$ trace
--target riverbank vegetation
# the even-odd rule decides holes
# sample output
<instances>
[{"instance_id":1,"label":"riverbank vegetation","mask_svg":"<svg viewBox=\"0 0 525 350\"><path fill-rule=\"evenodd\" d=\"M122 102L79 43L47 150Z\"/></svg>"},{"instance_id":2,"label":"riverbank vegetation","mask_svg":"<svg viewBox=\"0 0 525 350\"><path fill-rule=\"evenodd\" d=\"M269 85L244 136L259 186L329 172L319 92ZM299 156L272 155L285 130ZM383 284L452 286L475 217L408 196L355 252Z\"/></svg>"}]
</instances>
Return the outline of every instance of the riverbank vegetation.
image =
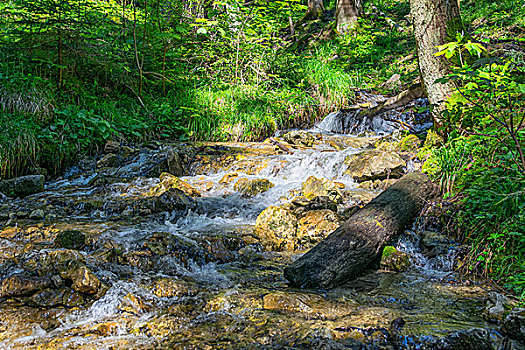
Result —
<instances>
[{"instance_id":1,"label":"riverbank vegetation","mask_svg":"<svg viewBox=\"0 0 525 350\"><path fill-rule=\"evenodd\" d=\"M338 26L336 0L326 1L309 12L307 0L255 1L217 0L213 1L39 0L32 1L8 0L0 4L0 135L0 178L8 178L33 172L42 167L54 176L82 154L96 153L107 140L138 142L156 139L261 141L279 129L308 127L330 113L358 102L357 91L365 91L394 95L418 81L419 73L409 0L369 0L357 13L359 20ZM505 285L522 297L525 290L525 192L525 162L523 158L523 124L525 88L525 6L509 1L461 1L461 12L467 33L455 33L441 51L452 70L440 80L444 84L453 83L456 89L436 131L446 138L421 156L429 158L425 170L439 182L446 199L458 205L451 231L460 240L468 243L470 250L463 264L464 271L480 273ZM399 77L399 82L385 84L396 73Z\"/></svg>"}]
</instances>

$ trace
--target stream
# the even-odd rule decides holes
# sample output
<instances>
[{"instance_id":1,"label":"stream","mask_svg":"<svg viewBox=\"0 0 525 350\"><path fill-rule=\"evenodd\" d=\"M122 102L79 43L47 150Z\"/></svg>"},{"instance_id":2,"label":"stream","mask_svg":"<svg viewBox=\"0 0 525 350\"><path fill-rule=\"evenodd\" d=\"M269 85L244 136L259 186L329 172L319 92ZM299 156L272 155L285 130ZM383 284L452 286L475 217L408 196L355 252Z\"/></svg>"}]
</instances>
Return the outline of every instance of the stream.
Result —
<instances>
[{"instance_id":1,"label":"stream","mask_svg":"<svg viewBox=\"0 0 525 350\"><path fill-rule=\"evenodd\" d=\"M85 158L60 178L46 183L44 191L21 199L6 199L0 205L0 278L20 283L22 292L4 292L14 285L3 282L4 297L0 298L0 349L432 349L464 349L505 348L505 342L494 324L487 323L482 316L489 286L460 277L452 270L462 249L460 244L440 233L438 227L422 217L392 245L409 256L411 266L401 273L382 269L367 274L335 290L305 290L290 288L283 276L283 269L315 243L308 241L294 250L268 249L253 233L258 215L269 206L288 206L301 192L302 184L311 176L328 179L336 183L343 197L336 210L340 220L378 194L383 188L364 188L347 173L346 158L374 147L379 140L394 141L394 136L384 136L360 130L361 137L333 133L326 121L321 128L311 130L312 146L288 144L276 135L276 139L291 150L286 153L271 143L152 143L116 147L111 157ZM171 198L151 195L162 184L159 175L169 170L169 156L176 150L185 174L179 177L200 195ZM235 184L241 179L268 180L274 186L263 192L249 195ZM80 232L83 240L79 246L66 248L57 238L63 233ZM407 155L404 172L420 169L418 161ZM326 220L313 225L327 225Z\"/></svg>"}]
</instances>

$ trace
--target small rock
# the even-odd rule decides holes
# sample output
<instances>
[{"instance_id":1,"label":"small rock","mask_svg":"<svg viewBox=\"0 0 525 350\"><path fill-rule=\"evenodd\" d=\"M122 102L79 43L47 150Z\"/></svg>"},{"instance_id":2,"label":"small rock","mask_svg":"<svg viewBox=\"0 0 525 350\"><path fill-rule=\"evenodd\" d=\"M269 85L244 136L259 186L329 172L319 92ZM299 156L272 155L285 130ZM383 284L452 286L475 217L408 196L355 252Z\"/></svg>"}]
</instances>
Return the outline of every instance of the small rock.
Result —
<instances>
[{"instance_id":1,"label":"small rock","mask_svg":"<svg viewBox=\"0 0 525 350\"><path fill-rule=\"evenodd\" d=\"M67 230L65 231L59 232L54 241L55 246L61 248L79 250L84 246L86 242L86 238L85 234L79 231L75 230Z\"/></svg>"},{"instance_id":2,"label":"small rock","mask_svg":"<svg viewBox=\"0 0 525 350\"><path fill-rule=\"evenodd\" d=\"M23 268L30 271L35 272L42 276L49 274L57 274L67 269L72 262L76 262L82 264L86 263L82 254L75 250L65 249L45 249L47 250L29 252L25 254L20 258L20 262Z\"/></svg>"},{"instance_id":3,"label":"small rock","mask_svg":"<svg viewBox=\"0 0 525 350\"><path fill-rule=\"evenodd\" d=\"M401 84L401 77L399 74L395 73L385 82L382 84L380 85L383 87L387 89L393 89L399 87Z\"/></svg>"},{"instance_id":4,"label":"small rock","mask_svg":"<svg viewBox=\"0 0 525 350\"><path fill-rule=\"evenodd\" d=\"M108 140L104 147L104 152L107 153L111 153L115 154L120 152L121 148L121 146L120 142Z\"/></svg>"},{"instance_id":5,"label":"small rock","mask_svg":"<svg viewBox=\"0 0 525 350\"><path fill-rule=\"evenodd\" d=\"M288 133L283 136L283 139L290 144L301 145L308 147L312 147L315 140L314 136L310 133L306 131L302 130L296 130Z\"/></svg>"},{"instance_id":6,"label":"small rock","mask_svg":"<svg viewBox=\"0 0 525 350\"><path fill-rule=\"evenodd\" d=\"M45 217L45 213L44 210L40 209L35 209L29 214L29 218L35 220L41 220Z\"/></svg>"},{"instance_id":7,"label":"small rock","mask_svg":"<svg viewBox=\"0 0 525 350\"><path fill-rule=\"evenodd\" d=\"M242 178L237 181L234 186L234 190L235 190L241 193L243 197L253 197L258 194L263 193L267 191L275 185L266 179L254 179Z\"/></svg>"},{"instance_id":8,"label":"small rock","mask_svg":"<svg viewBox=\"0 0 525 350\"><path fill-rule=\"evenodd\" d=\"M270 206L263 211L257 218L254 233L262 241L263 245L270 248L278 251L287 250L293 250L295 245L297 230L297 219L293 214L291 210L283 206Z\"/></svg>"},{"instance_id":9,"label":"small rock","mask_svg":"<svg viewBox=\"0 0 525 350\"><path fill-rule=\"evenodd\" d=\"M148 191L147 196L159 196L161 195L170 189L177 189L183 192L187 195L193 197L201 197L201 193L192 185L171 174L167 173L162 173L160 176L161 183L159 185L155 186Z\"/></svg>"},{"instance_id":10,"label":"small rock","mask_svg":"<svg viewBox=\"0 0 525 350\"><path fill-rule=\"evenodd\" d=\"M239 174L236 172L232 173L230 173L223 176L219 182L221 184L228 184L232 182L235 179L239 177Z\"/></svg>"},{"instance_id":11,"label":"small rock","mask_svg":"<svg viewBox=\"0 0 525 350\"><path fill-rule=\"evenodd\" d=\"M119 161L119 157L117 154L111 153L104 156L99 160L97 162L97 167L100 168L108 167L112 167L117 165Z\"/></svg>"},{"instance_id":12,"label":"small rock","mask_svg":"<svg viewBox=\"0 0 525 350\"><path fill-rule=\"evenodd\" d=\"M505 296L499 293L495 292L489 292L488 297L487 304L483 312L483 315L486 320L493 322L499 322L503 321L506 312L506 308L511 308L512 302Z\"/></svg>"},{"instance_id":13,"label":"small rock","mask_svg":"<svg viewBox=\"0 0 525 350\"><path fill-rule=\"evenodd\" d=\"M376 150L368 150L361 153L352 155L346 158L345 163L349 166L345 173L345 174L349 175L356 181L361 182L369 180L374 180L378 179L382 180L388 178L398 178L403 176L406 165L405 161L397 154L392 152L384 152Z\"/></svg>"},{"instance_id":14,"label":"small rock","mask_svg":"<svg viewBox=\"0 0 525 350\"><path fill-rule=\"evenodd\" d=\"M196 207L196 203L194 199L182 191L176 188L172 188L158 196L154 197L151 201L153 211L156 212L177 210L193 209Z\"/></svg>"},{"instance_id":15,"label":"small rock","mask_svg":"<svg viewBox=\"0 0 525 350\"><path fill-rule=\"evenodd\" d=\"M336 213L338 209L337 204L325 196L321 196L315 197L311 200L308 200L305 196L300 196L294 198L291 203L294 214L298 217L302 216L306 212L314 210L320 210L327 209L332 211Z\"/></svg>"},{"instance_id":16,"label":"small rock","mask_svg":"<svg viewBox=\"0 0 525 350\"><path fill-rule=\"evenodd\" d=\"M44 183L45 179L44 175L28 175L8 180L0 181L0 191L5 195L9 196L13 196L24 197L33 194L41 192L44 190Z\"/></svg>"},{"instance_id":17,"label":"small rock","mask_svg":"<svg viewBox=\"0 0 525 350\"><path fill-rule=\"evenodd\" d=\"M133 314L134 315L140 315L147 312L151 310L153 306L151 302L145 298L141 296L130 293L128 293L123 299L118 308L120 311Z\"/></svg>"},{"instance_id":18,"label":"small rock","mask_svg":"<svg viewBox=\"0 0 525 350\"><path fill-rule=\"evenodd\" d=\"M95 294L98 290L100 286L100 281L96 275L86 266L82 264L76 262L72 262L65 270L60 273L60 275L63 279L72 281L72 289L78 292L82 293L91 294Z\"/></svg>"},{"instance_id":19,"label":"small rock","mask_svg":"<svg viewBox=\"0 0 525 350\"><path fill-rule=\"evenodd\" d=\"M383 269L391 271L400 272L406 271L410 266L410 260L407 254L402 252L391 246L386 246L383 251L380 265Z\"/></svg>"},{"instance_id":20,"label":"small rock","mask_svg":"<svg viewBox=\"0 0 525 350\"><path fill-rule=\"evenodd\" d=\"M10 297L23 296L30 295L41 290L48 288L52 286L52 280L48 277L38 277L21 274L18 274L5 278L0 282L0 297Z\"/></svg>"},{"instance_id":21,"label":"small rock","mask_svg":"<svg viewBox=\"0 0 525 350\"><path fill-rule=\"evenodd\" d=\"M322 178L318 178L314 176L310 176L302 185L302 193L308 200L312 200L316 197L322 196L327 197L332 201L336 203L340 203L343 198L338 186L332 181Z\"/></svg>"}]
</instances>

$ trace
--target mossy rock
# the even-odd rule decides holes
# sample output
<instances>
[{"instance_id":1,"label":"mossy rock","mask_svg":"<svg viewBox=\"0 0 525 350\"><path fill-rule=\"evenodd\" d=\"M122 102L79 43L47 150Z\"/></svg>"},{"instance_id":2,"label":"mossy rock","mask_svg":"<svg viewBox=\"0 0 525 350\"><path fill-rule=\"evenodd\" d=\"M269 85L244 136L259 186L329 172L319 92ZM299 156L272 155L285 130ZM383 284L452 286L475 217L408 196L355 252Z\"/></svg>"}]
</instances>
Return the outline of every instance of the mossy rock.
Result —
<instances>
[{"instance_id":1,"label":"mossy rock","mask_svg":"<svg viewBox=\"0 0 525 350\"><path fill-rule=\"evenodd\" d=\"M82 248L86 243L86 238L85 234L77 230L68 230L58 233L54 241L54 242L57 247L68 249L78 250Z\"/></svg>"},{"instance_id":2,"label":"mossy rock","mask_svg":"<svg viewBox=\"0 0 525 350\"><path fill-rule=\"evenodd\" d=\"M399 178L403 176L406 163L397 153L391 152L385 152L378 150L368 150L361 153L351 155L343 162L349 166L345 173L353 178L355 181L360 182L377 179L382 180L388 178Z\"/></svg>"},{"instance_id":3,"label":"mossy rock","mask_svg":"<svg viewBox=\"0 0 525 350\"><path fill-rule=\"evenodd\" d=\"M398 144L397 147L399 151L416 152L419 148L421 145L421 141L416 135L412 134L411 134L402 139Z\"/></svg>"},{"instance_id":4,"label":"mossy rock","mask_svg":"<svg viewBox=\"0 0 525 350\"><path fill-rule=\"evenodd\" d=\"M297 219L294 215L291 210L284 206L270 206L263 211L257 218L254 233L257 238L259 238L264 246L270 249L278 251L290 251L294 249L295 244L297 237Z\"/></svg>"},{"instance_id":5,"label":"mossy rock","mask_svg":"<svg viewBox=\"0 0 525 350\"><path fill-rule=\"evenodd\" d=\"M310 201L317 197L327 197L331 201L338 203L342 202L343 197L340 190L338 185L332 181L327 179L322 178L318 178L314 176L310 176L302 185L302 195Z\"/></svg>"},{"instance_id":6,"label":"mossy rock","mask_svg":"<svg viewBox=\"0 0 525 350\"><path fill-rule=\"evenodd\" d=\"M386 246L383 250L380 266L386 270L398 272L406 271L410 266L410 260L408 255L398 250L392 246Z\"/></svg>"}]
</instances>

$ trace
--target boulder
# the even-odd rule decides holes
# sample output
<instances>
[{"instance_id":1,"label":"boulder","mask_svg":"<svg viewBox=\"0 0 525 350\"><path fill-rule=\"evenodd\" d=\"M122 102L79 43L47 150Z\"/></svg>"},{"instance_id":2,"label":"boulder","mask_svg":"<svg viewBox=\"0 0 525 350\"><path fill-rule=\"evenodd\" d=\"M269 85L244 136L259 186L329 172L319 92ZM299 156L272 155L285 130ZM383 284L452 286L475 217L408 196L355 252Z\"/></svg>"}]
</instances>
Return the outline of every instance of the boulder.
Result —
<instances>
[{"instance_id":1,"label":"boulder","mask_svg":"<svg viewBox=\"0 0 525 350\"><path fill-rule=\"evenodd\" d=\"M241 178L236 182L234 186L234 190L240 192L243 197L253 197L258 194L263 193L267 191L275 185L266 179L255 179Z\"/></svg>"},{"instance_id":2,"label":"boulder","mask_svg":"<svg viewBox=\"0 0 525 350\"><path fill-rule=\"evenodd\" d=\"M0 181L0 192L8 196L13 196L24 197L33 194L41 192L44 190L44 183L45 179L44 175L28 175L8 180Z\"/></svg>"},{"instance_id":3,"label":"boulder","mask_svg":"<svg viewBox=\"0 0 525 350\"><path fill-rule=\"evenodd\" d=\"M293 250L295 245L297 229L297 219L293 214L291 210L284 206L270 206L263 211L257 218L254 233L262 242L264 246L273 250L280 251L287 250L285 251Z\"/></svg>"},{"instance_id":4,"label":"boulder","mask_svg":"<svg viewBox=\"0 0 525 350\"><path fill-rule=\"evenodd\" d=\"M386 246L383 250L380 265L383 269L396 272L402 272L407 270L410 266L410 261L409 256L405 253L398 250L392 246Z\"/></svg>"},{"instance_id":5,"label":"boulder","mask_svg":"<svg viewBox=\"0 0 525 350\"><path fill-rule=\"evenodd\" d=\"M308 200L312 200L316 197L320 197L321 196L326 197L330 200L337 203L341 202L343 197L338 186L333 181L326 179L322 178L318 178L314 176L310 176L302 185L302 193Z\"/></svg>"},{"instance_id":6,"label":"boulder","mask_svg":"<svg viewBox=\"0 0 525 350\"><path fill-rule=\"evenodd\" d=\"M36 209L32 211L31 211L29 215L29 219L36 220L40 220L44 219L45 215L45 214L44 210L40 209Z\"/></svg>"},{"instance_id":7,"label":"boulder","mask_svg":"<svg viewBox=\"0 0 525 350\"><path fill-rule=\"evenodd\" d=\"M152 205L151 211L156 212L176 210L194 209L196 207L196 203L194 199L185 193L181 190L176 188L171 188L161 194L161 195L154 197L152 201L147 201Z\"/></svg>"},{"instance_id":8,"label":"boulder","mask_svg":"<svg viewBox=\"0 0 525 350\"><path fill-rule=\"evenodd\" d=\"M406 165L405 161L396 153L390 152L384 152L376 150L368 150L361 153L351 155L345 159L345 163L348 167L345 173L350 176L356 181L361 182L369 180L392 178L398 178L403 176Z\"/></svg>"},{"instance_id":9,"label":"boulder","mask_svg":"<svg viewBox=\"0 0 525 350\"><path fill-rule=\"evenodd\" d=\"M304 247L311 246L321 241L340 226L341 218L333 211L326 209L322 209L320 210L314 210L306 212L298 221L297 238L297 245Z\"/></svg>"},{"instance_id":10,"label":"boulder","mask_svg":"<svg viewBox=\"0 0 525 350\"><path fill-rule=\"evenodd\" d=\"M315 139L315 137L310 133L306 131L302 130L295 130L288 133L283 136L283 139L290 144L298 145L302 145L308 147L312 147L314 143Z\"/></svg>"}]
</instances>

